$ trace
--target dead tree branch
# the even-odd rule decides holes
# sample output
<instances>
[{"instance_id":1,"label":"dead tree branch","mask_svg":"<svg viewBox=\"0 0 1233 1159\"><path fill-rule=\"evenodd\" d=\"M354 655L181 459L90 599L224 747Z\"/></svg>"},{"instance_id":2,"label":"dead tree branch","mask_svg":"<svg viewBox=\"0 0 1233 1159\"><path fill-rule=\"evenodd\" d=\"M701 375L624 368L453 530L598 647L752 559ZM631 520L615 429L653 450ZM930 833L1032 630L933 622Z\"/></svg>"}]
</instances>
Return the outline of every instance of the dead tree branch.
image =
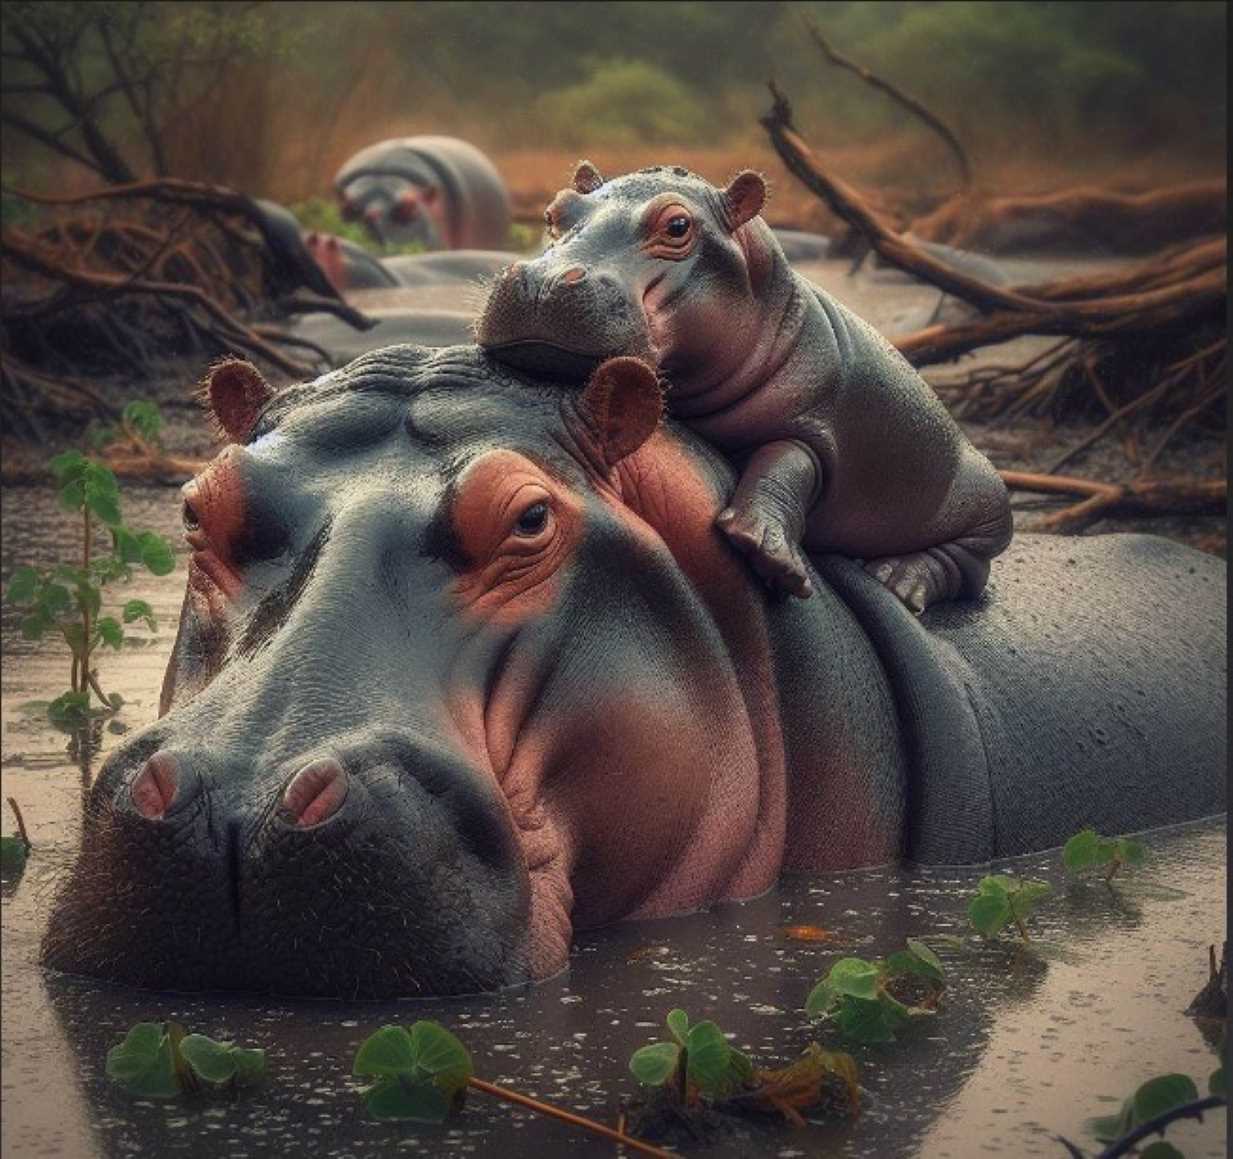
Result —
<instances>
[{"instance_id":1,"label":"dead tree branch","mask_svg":"<svg viewBox=\"0 0 1233 1159\"><path fill-rule=\"evenodd\" d=\"M961 187L966 190L971 184L971 169L965 152L956 135L946 124L918 100L879 77L866 68L840 55L824 37L814 21L802 16L803 24L816 45L832 64L852 72L872 87L884 93L892 100L922 121L943 140L958 165L961 178Z\"/></svg>"},{"instance_id":2,"label":"dead tree branch","mask_svg":"<svg viewBox=\"0 0 1233 1159\"><path fill-rule=\"evenodd\" d=\"M999 471L1009 489L1053 495L1079 497L1080 501L1042 519L1031 530L1047 532L1074 532L1099 519L1114 516L1156 516L1164 514L1223 514L1227 509L1227 480L1180 478L1147 480L1141 479L1119 484L1106 483L1082 478L1011 471Z\"/></svg>"}]
</instances>

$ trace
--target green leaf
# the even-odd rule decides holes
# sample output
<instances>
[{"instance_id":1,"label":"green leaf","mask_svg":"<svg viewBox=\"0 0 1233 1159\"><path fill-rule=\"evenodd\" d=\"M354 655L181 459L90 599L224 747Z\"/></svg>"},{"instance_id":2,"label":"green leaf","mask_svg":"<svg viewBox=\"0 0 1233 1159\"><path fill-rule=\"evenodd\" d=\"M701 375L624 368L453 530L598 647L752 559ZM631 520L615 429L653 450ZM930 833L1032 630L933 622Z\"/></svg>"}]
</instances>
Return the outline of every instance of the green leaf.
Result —
<instances>
[{"instance_id":1,"label":"green leaf","mask_svg":"<svg viewBox=\"0 0 1233 1159\"><path fill-rule=\"evenodd\" d=\"M50 703L48 707L48 717L56 725L76 725L89 718L89 693L77 692L65 692Z\"/></svg>"},{"instance_id":2,"label":"green leaf","mask_svg":"<svg viewBox=\"0 0 1233 1159\"><path fill-rule=\"evenodd\" d=\"M376 1076L393 1076L412 1069L416 1059L410 1036L402 1026L388 1025L373 1033L358 1049L353 1068L353 1075L357 1077Z\"/></svg>"},{"instance_id":3,"label":"green leaf","mask_svg":"<svg viewBox=\"0 0 1233 1159\"><path fill-rule=\"evenodd\" d=\"M1222 1065L1210 1075L1208 1082L1208 1090L1210 1095L1224 1095L1226 1092L1226 1083L1224 1066Z\"/></svg>"},{"instance_id":4,"label":"green leaf","mask_svg":"<svg viewBox=\"0 0 1233 1159\"><path fill-rule=\"evenodd\" d=\"M1165 1140L1157 1140L1138 1152L1140 1159L1185 1159L1185 1155Z\"/></svg>"},{"instance_id":5,"label":"green leaf","mask_svg":"<svg viewBox=\"0 0 1233 1159\"><path fill-rule=\"evenodd\" d=\"M1198 1099L1198 1090L1192 1079L1187 1075L1176 1073L1151 1079L1139 1087L1132 1098L1135 1125L1149 1120L1177 1106Z\"/></svg>"},{"instance_id":6,"label":"green leaf","mask_svg":"<svg viewBox=\"0 0 1233 1159\"><path fill-rule=\"evenodd\" d=\"M970 901L968 908L969 919L976 930L986 937L993 937L1013 919L1009 899L1003 891L991 891L979 894Z\"/></svg>"},{"instance_id":7,"label":"green leaf","mask_svg":"<svg viewBox=\"0 0 1233 1159\"><path fill-rule=\"evenodd\" d=\"M152 607L144 600L134 599L126 602L123 606L122 617L125 624L131 623L140 619L154 632L157 627L157 621Z\"/></svg>"},{"instance_id":8,"label":"green leaf","mask_svg":"<svg viewBox=\"0 0 1233 1159\"><path fill-rule=\"evenodd\" d=\"M118 526L112 528L113 542L116 555L125 563L136 563L141 561L142 557L141 543L136 535L126 527Z\"/></svg>"},{"instance_id":9,"label":"green leaf","mask_svg":"<svg viewBox=\"0 0 1233 1159\"><path fill-rule=\"evenodd\" d=\"M666 1019L666 1023L674 1039L683 1046L686 1041L689 1031L689 1020L686 1012L678 1008L669 1012Z\"/></svg>"},{"instance_id":10,"label":"green leaf","mask_svg":"<svg viewBox=\"0 0 1233 1159\"><path fill-rule=\"evenodd\" d=\"M752 1081L754 1074L754 1067L748 1056L738 1049L730 1048L730 1071L735 1085L740 1086Z\"/></svg>"},{"instance_id":11,"label":"green leaf","mask_svg":"<svg viewBox=\"0 0 1233 1159\"><path fill-rule=\"evenodd\" d=\"M11 576L6 595L7 602L18 605L26 605L33 601L35 593L40 581L40 575L33 567L24 566L16 569Z\"/></svg>"},{"instance_id":12,"label":"green leaf","mask_svg":"<svg viewBox=\"0 0 1233 1159\"><path fill-rule=\"evenodd\" d=\"M89 479L85 485L84 498L86 507L105 523L109 525L118 525L121 521L121 515L119 506L118 495Z\"/></svg>"},{"instance_id":13,"label":"green leaf","mask_svg":"<svg viewBox=\"0 0 1233 1159\"><path fill-rule=\"evenodd\" d=\"M834 964L827 979L837 993L863 999L873 999L877 993L878 981L878 970L873 964L862 959L853 957L842 959Z\"/></svg>"},{"instance_id":14,"label":"green leaf","mask_svg":"<svg viewBox=\"0 0 1233 1159\"><path fill-rule=\"evenodd\" d=\"M1018 887L1019 883L1016 878L1006 875L995 874L982 877L978 883L978 893L990 895L1006 895Z\"/></svg>"},{"instance_id":15,"label":"green leaf","mask_svg":"<svg viewBox=\"0 0 1233 1159\"><path fill-rule=\"evenodd\" d=\"M68 589L60 584L49 582L44 584L38 595L37 600L38 607L49 617L53 618L69 608L72 600Z\"/></svg>"},{"instance_id":16,"label":"green leaf","mask_svg":"<svg viewBox=\"0 0 1233 1159\"><path fill-rule=\"evenodd\" d=\"M945 970L941 961L933 950L925 943L919 939L907 938L906 943L909 952L928 968L929 974L941 981L945 975Z\"/></svg>"},{"instance_id":17,"label":"green leaf","mask_svg":"<svg viewBox=\"0 0 1233 1159\"><path fill-rule=\"evenodd\" d=\"M435 1021L421 1020L413 1024L409 1033L410 1042L416 1064L434 1078L438 1086L448 1095L464 1087L473 1072L472 1059L463 1044L449 1031Z\"/></svg>"},{"instance_id":18,"label":"green leaf","mask_svg":"<svg viewBox=\"0 0 1233 1159\"><path fill-rule=\"evenodd\" d=\"M187 1034L180 1043L180 1052L197 1077L209 1083L220 1084L231 1080L236 1072L235 1060L230 1045L217 1042L201 1034Z\"/></svg>"},{"instance_id":19,"label":"green leaf","mask_svg":"<svg viewBox=\"0 0 1233 1159\"><path fill-rule=\"evenodd\" d=\"M675 1071L678 1063L681 1049L676 1043L661 1042L640 1048L630 1057L629 1070L640 1083L650 1086L659 1086L666 1082Z\"/></svg>"},{"instance_id":20,"label":"green leaf","mask_svg":"<svg viewBox=\"0 0 1233 1159\"><path fill-rule=\"evenodd\" d=\"M83 508L85 501L85 485L81 479L74 479L60 489L58 498L61 505L66 511L74 512L79 511Z\"/></svg>"},{"instance_id":21,"label":"green leaf","mask_svg":"<svg viewBox=\"0 0 1233 1159\"><path fill-rule=\"evenodd\" d=\"M138 537L141 548L141 559L145 566L154 574L158 576L169 574L175 567L174 555L170 544L162 537L152 532L142 532Z\"/></svg>"},{"instance_id":22,"label":"green leaf","mask_svg":"<svg viewBox=\"0 0 1233 1159\"><path fill-rule=\"evenodd\" d=\"M122 420L138 432L141 437L147 440L155 439L162 425L162 417L156 404L146 400L136 400L127 404L122 413Z\"/></svg>"},{"instance_id":23,"label":"green leaf","mask_svg":"<svg viewBox=\"0 0 1233 1159\"><path fill-rule=\"evenodd\" d=\"M1118 856L1127 864L1137 866L1142 864L1146 857L1146 847L1142 842L1129 838L1118 838Z\"/></svg>"},{"instance_id":24,"label":"green leaf","mask_svg":"<svg viewBox=\"0 0 1233 1159\"><path fill-rule=\"evenodd\" d=\"M819 981L808 996L805 1009L808 1017L812 1019L826 1014L836 1003L840 997L831 984L826 980Z\"/></svg>"},{"instance_id":25,"label":"green leaf","mask_svg":"<svg viewBox=\"0 0 1233 1159\"><path fill-rule=\"evenodd\" d=\"M691 1027L687 1039L687 1077L707 1094L716 1095L724 1093L730 1078L730 1045L716 1024L708 1019Z\"/></svg>"},{"instance_id":26,"label":"green leaf","mask_svg":"<svg viewBox=\"0 0 1233 1159\"><path fill-rule=\"evenodd\" d=\"M24 869L29 851L26 845L19 837L10 835L0 836L0 871L13 876L19 875Z\"/></svg>"},{"instance_id":27,"label":"green leaf","mask_svg":"<svg viewBox=\"0 0 1233 1159\"><path fill-rule=\"evenodd\" d=\"M180 1087L176 1080L174 1060L170 1040L160 1023L139 1023L131 1029L123 1042L111 1048L106 1060L106 1074L132 1094L152 1098L170 1098L180 1093Z\"/></svg>"},{"instance_id":28,"label":"green leaf","mask_svg":"<svg viewBox=\"0 0 1233 1159\"><path fill-rule=\"evenodd\" d=\"M881 1043L895 1041L895 1032L904 1021L891 1005L878 1000L868 1000L845 996L835 1017L835 1025L842 1032L855 1040L867 1043Z\"/></svg>"},{"instance_id":29,"label":"green leaf","mask_svg":"<svg viewBox=\"0 0 1233 1159\"><path fill-rule=\"evenodd\" d=\"M59 564L54 570L53 575L57 578L63 579L75 586L88 580L86 573L80 568L63 564Z\"/></svg>"},{"instance_id":30,"label":"green leaf","mask_svg":"<svg viewBox=\"0 0 1233 1159\"><path fill-rule=\"evenodd\" d=\"M57 486L61 488L73 480L80 478L90 463L79 451L71 450L56 455L49 461L48 465L54 476Z\"/></svg>"},{"instance_id":31,"label":"green leaf","mask_svg":"<svg viewBox=\"0 0 1233 1159\"><path fill-rule=\"evenodd\" d=\"M241 1086L250 1086L258 1084L265 1076L267 1069L265 1051L260 1048L241 1048L233 1045L230 1049L235 1067L235 1082Z\"/></svg>"},{"instance_id":32,"label":"green leaf","mask_svg":"<svg viewBox=\"0 0 1233 1159\"><path fill-rule=\"evenodd\" d=\"M112 617L101 617L94 626L100 640L105 644L117 650L121 648L124 635L121 625Z\"/></svg>"},{"instance_id":33,"label":"green leaf","mask_svg":"<svg viewBox=\"0 0 1233 1159\"><path fill-rule=\"evenodd\" d=\"M31 640L39 640L47 629L53 626L52 621L41 611L25 617L20 622L21 633L24 639Z\"/></svg>"},{"instance_id":34,"label":"green leaf","mask_svg":"<svg viewBox=\"0 0 1233 1159\"><path fill-rule=\"evenodd\" d=\"M87 584L78 586L75 595L75 601L79 610L92 616L97 615L101 608L101 593L98 588L92 585Z\"/></svg>"},{"instance_id":35,"label":"green leaf","mask_svg":"<svg viewBox=\"0 0 1233 1159\"><path fill-rule=\"evenodd\" d=\"M1088 828L1076 834L1067 841L1063 848L1062 858L1064 867L1071 872L1078 872L1096 864L1096 853L1099 837L1094 829Z\"/></svg>"},{"instance_id":36,"label":"green leaf","mask_svg":"<svg viewBox=\"0 0 1233 1159\"><path fill-rule=\"evenodd\" d=\"M451 1104L446 1095L430 1081L416 1081L394 1077L386 1077L377 1083L366 1095L366 1107L375 1118L385 1120L411 1120L435 1123L443 1122L449 1116Z\"/></svg>"},{"instance_id":37,"label":"green leaf","mask_svg":"<svg viewBox=\"0 0 1233 1159\"><path fill-rule=\"evenodd\" d=\"M1131 1099L1126 1099L1119 1112L1113 1115L1093 1118L1087 1121L1086 1127L1099 1142L1110 1143L1120 1138L1133 1127L1133 1108Z\"/></svg>"},{"instance_id":38,"label":"green leaf","mask_svg":"<svg viewBox=\"0 0 1233 1159\"><path fill-rule=\"evenodd\" d=\"M1048 883L1033 879L1029 879L1022 882L1012 894L1012 898L1016 912L1022 918L1042 900L1052 894L1052 888Z\"/></svg>"}]
</instances>

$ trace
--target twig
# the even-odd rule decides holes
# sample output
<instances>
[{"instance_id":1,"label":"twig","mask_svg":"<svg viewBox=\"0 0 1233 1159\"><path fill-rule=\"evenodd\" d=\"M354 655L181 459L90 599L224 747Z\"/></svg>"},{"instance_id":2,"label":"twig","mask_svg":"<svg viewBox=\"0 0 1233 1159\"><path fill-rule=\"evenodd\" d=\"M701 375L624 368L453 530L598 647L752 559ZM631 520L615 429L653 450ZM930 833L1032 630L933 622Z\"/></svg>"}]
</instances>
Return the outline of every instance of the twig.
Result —
<instances>
[{"instance_id":1,"label":"twig","mask_svg":"<svg viewBox=\"0 0 1233 1159\"><path fill-rule=\"evenodd\" d=\"M942 138L954 157L960 170L962 187L966 189L971 183L971 171L965 152L953 131L919 101L874 74L866 68L840 55L823 36L815 23L806 17L802 17L802 21L813 40L832 64L851 71L872 87L882 92L920 119Z\"/></svg>"},{"instance_id":2,"label":"twig","mask_svg":"<svg viewBox=\"0 0 1233 1159\"><path fill-rule=\"evenodd\" d=\"M1165 1127L1176 1121L1192 1117L1201 1122L1203 1113L1208 1110L1228 1105L1225 1096L1211 1095L1175 1107L1146 1121L1114 1142L1098 1155L1095 1159L1117 1159L1128 1154L1142 1140L1155 1133L1163 1135Z\"/></svg>"},{"instance_id":3,"label":"twig","mask_svg":"<svg viewBox=\"0 0 1233 1159\"><path fill-rule=\"evenodd\" d=\"M17 824L19 836L28 853L33 848L32 843L29 837L22 813L14 797L6 797L7 802L14 814Z\"/></svg>"},{"instance_id":4,"label":"twig","mask_svg":"<svg viewBox=\"0 0 1233 1159\"><path fill-rule=\"evenodd\" d=\"M485 1081L472 1076L467 1080L470 1087L492 1096L527 1108L542 1114L585 1129L640 1152L661 1159L677 1159L672 1153L612 1129L602 1124L522 1094Z\"/></svg>"}]
</instances>

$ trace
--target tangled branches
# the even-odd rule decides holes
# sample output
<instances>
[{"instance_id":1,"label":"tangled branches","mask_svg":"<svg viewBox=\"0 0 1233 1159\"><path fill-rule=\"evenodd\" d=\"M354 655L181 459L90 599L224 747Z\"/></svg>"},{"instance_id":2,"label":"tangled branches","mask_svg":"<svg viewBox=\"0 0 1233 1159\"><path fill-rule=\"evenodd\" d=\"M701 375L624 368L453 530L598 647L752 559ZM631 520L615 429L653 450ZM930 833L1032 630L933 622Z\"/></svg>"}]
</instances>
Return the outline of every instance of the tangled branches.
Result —
<instances>
[{"instance_id":1,"label":"tangled branches","mask_svg":"<svg viewBox=\"0 0 1233 1159\"><path fill-rule=\"evenodd\" d=\"M92 382L114 376L128 382L157 375L170 360L187 356L202 363L236 350L290 376L310 376L314 368L278 348L272 331L261 329L259 319L304 309L328 309L363 329L368 320L344 304L271 209L226 189L166 179L106 190L83 198L27 198L57 207L57 212L34 228L6 230L0 240L0 266L4 274L0 342L0 417L24 434L40 437L40 415L114 416L115 404ZM94 207L87 212L67 212L84 202Z\"/></svg>"}]
</instances>

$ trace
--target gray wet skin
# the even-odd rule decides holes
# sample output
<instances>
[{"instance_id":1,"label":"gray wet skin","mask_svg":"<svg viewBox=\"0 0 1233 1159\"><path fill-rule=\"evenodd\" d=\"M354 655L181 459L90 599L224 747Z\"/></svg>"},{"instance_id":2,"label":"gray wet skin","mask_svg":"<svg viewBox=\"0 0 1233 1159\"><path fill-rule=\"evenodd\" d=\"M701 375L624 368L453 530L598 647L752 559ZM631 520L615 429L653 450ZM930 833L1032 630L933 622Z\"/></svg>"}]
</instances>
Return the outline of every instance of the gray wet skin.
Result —
<instances>
[{"instance_id":1,"label":"gray wet skin","mask_svg":"<svg viewBox=\"0 0 1233 1159\"><path fill-rule=\"evenodd\" d=\"M746 170L721 191L683 168L654 167L607 182L585 161L544 214L554 244L537 259L515 263L494 287L477 329L477 341L499 358L534 372L576 374L604 358L625 353L653 361L667 380L671 412L735 458L744 471L731 504L716 522L770 586L807 597L812 589L803 552L838 551L864 560L867 569L917 613L939 600L979 595L989 575L989 561L1007 547L1013 531L1007 491L991 464L970 443L936 396L897 351L875 330L791 269L775 236L759 215L767 192L762 177Z\"/></svg>"}]
</instances>

